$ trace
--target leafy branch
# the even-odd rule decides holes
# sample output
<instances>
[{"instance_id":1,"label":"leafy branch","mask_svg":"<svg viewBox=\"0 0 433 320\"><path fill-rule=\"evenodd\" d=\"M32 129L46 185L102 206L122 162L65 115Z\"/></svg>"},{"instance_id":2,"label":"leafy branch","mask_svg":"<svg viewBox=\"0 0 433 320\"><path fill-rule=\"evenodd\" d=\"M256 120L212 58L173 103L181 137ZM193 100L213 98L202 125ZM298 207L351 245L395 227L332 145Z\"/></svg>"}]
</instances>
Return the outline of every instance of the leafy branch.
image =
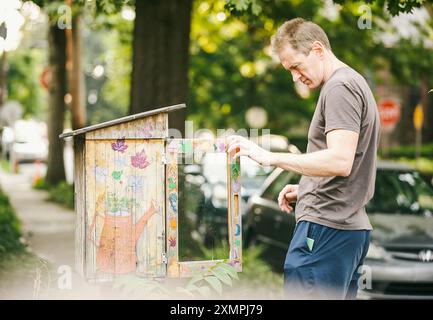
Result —
<instances>
[{"instance_id":1,"label":"leafy branch","mask_svg":"<svg viewBox=\"0 0 433 320\"><path fill-rule=\"evenodd\" d=\"M178 299L179 295L185 295L189 298L195 298L199 296L209 298L212 293L212 289L221 296L223 291L223 284L232 287L233 283L233 279L239 279L235 268L224 262L219 262L214 266L194 271L194 276L187 283L185 287L177 286L175 291L170 289L168 285L164 284L161 280L147 279L139 278L134 275L125 275L116 277L113 286L113 290L119 290L128 295L133 294L140 294L150 298L171 299Z\"/></svg>"},{"instance_id":2,"label":"leafy branch","mask_svg":"<svg viewBox=\"0 0 433 320\"><path fill-rule=\"evenodd\" d=\"M185 288L178 288L178 291L184 292L191 297L193 297L198 293L206 298L210 297L211 293L211 288L214 289L221 297L223 288L223 284L232 287L233 283L233 279L239 280L236 269L224 262L218 262L215 266L204 269L196 272L195 276L190 280Z\"/></svg>"}]
</instances>

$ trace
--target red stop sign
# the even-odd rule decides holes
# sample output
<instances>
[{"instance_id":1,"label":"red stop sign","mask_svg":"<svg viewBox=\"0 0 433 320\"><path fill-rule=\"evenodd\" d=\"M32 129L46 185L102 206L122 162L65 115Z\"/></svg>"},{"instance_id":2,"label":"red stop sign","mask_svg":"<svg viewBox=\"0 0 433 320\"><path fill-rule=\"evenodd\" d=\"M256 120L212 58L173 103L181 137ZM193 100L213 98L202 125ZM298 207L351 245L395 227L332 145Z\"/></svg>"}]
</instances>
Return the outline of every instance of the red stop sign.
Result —
<instances>
[{"instance_id":1,"label":"red stop sign","mask_svg":"<svg viewBox=\"0 0 433 320\"><path fill-rule=\"evenodd\" d=\"M380 101L378 105L380 117L381 125L384 127L392 127L397 123L400 118L400 107L397 103L397 102L391 99L385 99Z\"/></svg>"}]
</instances>

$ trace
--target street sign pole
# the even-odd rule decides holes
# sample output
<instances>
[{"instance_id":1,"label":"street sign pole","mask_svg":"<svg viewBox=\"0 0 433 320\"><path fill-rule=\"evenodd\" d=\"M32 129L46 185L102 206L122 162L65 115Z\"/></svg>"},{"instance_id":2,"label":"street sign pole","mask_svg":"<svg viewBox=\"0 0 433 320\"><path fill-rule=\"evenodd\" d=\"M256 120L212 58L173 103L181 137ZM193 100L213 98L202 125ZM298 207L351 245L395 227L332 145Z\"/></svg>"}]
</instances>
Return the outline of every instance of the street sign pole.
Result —
<instances>
[{"instance_id":1,"label":"street sign pole","mask_svg":"<svg viewBox=\"0 0 433 320\"><path fill-rule=\"evenodd\" d=\"M413 116L413 122L415 129L416 132L415 137L415 158L417 159L419 158L421 153L422 135L422 128L424 117L422 104L418 104L415 108Z\"/></svg>"}]
</instances>

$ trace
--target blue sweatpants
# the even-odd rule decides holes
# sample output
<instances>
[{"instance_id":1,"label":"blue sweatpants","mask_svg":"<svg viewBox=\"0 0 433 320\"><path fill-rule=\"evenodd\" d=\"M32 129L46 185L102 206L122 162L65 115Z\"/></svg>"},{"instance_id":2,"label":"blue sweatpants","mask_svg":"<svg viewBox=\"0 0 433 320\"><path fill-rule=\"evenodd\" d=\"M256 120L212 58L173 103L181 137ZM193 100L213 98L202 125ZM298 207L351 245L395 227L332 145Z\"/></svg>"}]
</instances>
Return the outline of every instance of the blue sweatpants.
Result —
<instances>
[{"instance_id":1,"label":"blue sweatpants","mask_svg":"<svg viewBox=\"0 0 433 320\"><path fill-rule=\"evenodd\" d=\"M340 230L307 221L300 221L296 226L293 238L286 256L284 267L284 285L285 297L289 299L355 299L358 288L358 282L359 276L358 269L362 264L368 250L370 239L370 230Z\"/></svg>"}]
</instances>

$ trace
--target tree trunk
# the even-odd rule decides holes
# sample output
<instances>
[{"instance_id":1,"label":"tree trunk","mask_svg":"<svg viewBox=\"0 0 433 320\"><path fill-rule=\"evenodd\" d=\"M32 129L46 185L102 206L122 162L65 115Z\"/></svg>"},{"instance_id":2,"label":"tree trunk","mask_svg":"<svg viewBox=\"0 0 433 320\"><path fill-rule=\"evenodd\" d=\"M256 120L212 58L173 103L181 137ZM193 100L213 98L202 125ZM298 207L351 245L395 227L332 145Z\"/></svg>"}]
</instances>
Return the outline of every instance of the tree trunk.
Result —
<instances>
[{"instance_id":1,"label":"tree trunk","mask_svg":"<svg viewBox=\"0 0 433 320\"><path fill-rule=\"evenodd\" d=\"M415 131L413 123L413 114L416 106L419 101L419 88L414 86L406 85L401 87L401 116L396 128L393 138L397 141L399 145L407 145L414 144L415 140Z\"/></svg>"},{"instance_id":2,"label":"tree trunk","mask_svg":"<svg viewBox=\"0 0 433 320\"><path fill-rule=\"evenodd\" d=\"M66 65L68 73L68 83L69 91L72 97L71 108L72 128L75 130L86 126L86 114L85 91L84 73L82 72L81 59L81 36L80 29L81 21L80 16L77 14L72 17L72 29L66 29L67 49L67 61Z\"/></svg>"},{"instance_id":3,"label":"tree trunk","mask_svg":"<svg viewBox=\"0 0 433 320\"><path fill-rule=\"evenodd\" d=\"M0 108L5 103L7 96L7 54L4 50L0 58Z\"/></svg>"},{"instance_id":4,"label":"tree trunk","mask_svg":"<svg viewBox=\"0 0 433 320\"><path fill-rule=\"evenodd\" d=\"M186 102L188 87L188 74L189 37L190 29L192 0L174 0L154 1L136 1L136 14L134 32L133 55L130 114L138 113L163 106ZM179 129L183 135L186 115L186 111L184 109L169 114L169 127Z\"/></svg>"},{"instance_id":5,"label":"tree trunk","mask_svg":"<svg viewBox=\"0 0 433 320\"><path fill-rule=\"evenodd\" d=\"M65 104L64 97L66 93L66 39L65 30L58 28L55 23L49 27L49 62L52 76L49 86L49 112L48 127L49 149L46 179L46 183L50 185L54 185L61 181L65 181L65 175L63 155L63 142L59 137L63 130L65 109Z\"/></svg>"}]
</instances>

